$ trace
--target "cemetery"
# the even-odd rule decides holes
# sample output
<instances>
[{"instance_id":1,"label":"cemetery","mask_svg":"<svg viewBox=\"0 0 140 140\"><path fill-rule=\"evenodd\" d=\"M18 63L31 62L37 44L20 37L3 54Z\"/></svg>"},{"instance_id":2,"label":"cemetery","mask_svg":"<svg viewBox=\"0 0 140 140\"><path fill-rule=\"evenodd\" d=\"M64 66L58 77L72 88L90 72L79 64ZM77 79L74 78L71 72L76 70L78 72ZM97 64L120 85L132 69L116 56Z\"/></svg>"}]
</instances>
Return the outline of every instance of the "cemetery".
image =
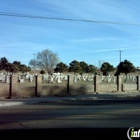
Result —
<instances>
[{"instance_id":1,"label":"cemetery","mask_svg":"<svg viewBox=\"0 0 140 140\"><path fill-rule=\"evenodd\" d=\"M139 92L140 90L140 75L132 74L126 74L128 75L123 74L116 76L110 74L106 76L102 75L85 73L81 74L77 73L58 73L60 72L49 74L30 74L29 72L23 73L18 73L14 74L1 72L0 75L0 87L1 85L0 92L0 97L4 97L6 98L10 96L15 97L23 97L44 96L67 96L71 95L88 94L92 94L109 93L118 92Z\"/></svg>"}]
</instances>

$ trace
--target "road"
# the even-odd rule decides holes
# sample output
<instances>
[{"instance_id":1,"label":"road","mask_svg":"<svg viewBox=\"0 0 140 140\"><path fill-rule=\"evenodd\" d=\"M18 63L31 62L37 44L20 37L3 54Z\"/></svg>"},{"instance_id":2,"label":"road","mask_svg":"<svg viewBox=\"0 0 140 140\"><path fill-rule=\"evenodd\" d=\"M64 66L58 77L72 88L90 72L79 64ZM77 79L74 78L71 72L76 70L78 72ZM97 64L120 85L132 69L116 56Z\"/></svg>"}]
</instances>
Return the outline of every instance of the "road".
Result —
<instances>
[{"instance_id":1,"label":"road","mask_svg":"<svg viewBox=\"0 0 140 140\"><path fill-rule=\"evenodd\" d=\"M0 130L13 130L18 129L23 130L21 129L28 130L35 129L39 130L44 129L55 129L59 130L64 129L77 129L81 130L83 129L85 130L90 128L97 129L106 128L110 128L109 131L113 128L129 128L131 127L140 128L140 100L138 99L135 99L131 100L101 100L85 101L81 101L67 102L67 101L52 103L40 103L32 105L23 105L17 106L1 107L0 110Z\"/></svg>"}]
</instances>

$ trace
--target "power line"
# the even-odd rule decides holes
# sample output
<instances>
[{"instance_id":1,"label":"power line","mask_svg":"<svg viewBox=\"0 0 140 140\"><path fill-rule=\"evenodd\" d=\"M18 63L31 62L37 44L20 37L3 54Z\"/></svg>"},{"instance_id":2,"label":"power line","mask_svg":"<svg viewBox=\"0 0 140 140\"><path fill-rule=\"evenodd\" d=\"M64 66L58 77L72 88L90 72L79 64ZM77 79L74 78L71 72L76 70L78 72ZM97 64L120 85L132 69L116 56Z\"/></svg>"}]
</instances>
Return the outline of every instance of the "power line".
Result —
<instances>
[{"instance_id":1,"label":"power line","mask_svg":"<svg viewBox=\"0 0 140 140\"><path fill-rule=\"evenodd\" d=\"M84 20L76 19L62 18L58 18L48 17L42 16L30 15L20 14L14 13L10 13L0 12L0 16L8 16L20 18L32 18L37 19L52 20L57 20L66 21L70 21L85 22L99 23L104 24L113 24L128 25L135 25L140 26L140 23L135 23L123 22L119 22L105 21L91 20Z\"/></svg>"}]
</instances>

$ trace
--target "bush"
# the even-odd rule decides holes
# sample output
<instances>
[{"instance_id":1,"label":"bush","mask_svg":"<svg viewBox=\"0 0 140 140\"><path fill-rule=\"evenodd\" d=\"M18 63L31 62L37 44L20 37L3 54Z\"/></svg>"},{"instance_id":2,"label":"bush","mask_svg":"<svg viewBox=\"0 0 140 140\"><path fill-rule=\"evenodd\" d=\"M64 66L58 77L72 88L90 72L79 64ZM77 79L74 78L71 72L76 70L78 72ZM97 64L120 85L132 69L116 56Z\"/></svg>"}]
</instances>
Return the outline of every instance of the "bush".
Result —
<instances>
[{"instance_id":1,"label":"bush","mask_svg":"<svg viewBox=\"0 0 140 140\"><path fill-rule=\"evenodd\" d=\"M42 70L41 69L40 74L45 74L45 72L46 71Z\"/></svg>"}]
</instances>

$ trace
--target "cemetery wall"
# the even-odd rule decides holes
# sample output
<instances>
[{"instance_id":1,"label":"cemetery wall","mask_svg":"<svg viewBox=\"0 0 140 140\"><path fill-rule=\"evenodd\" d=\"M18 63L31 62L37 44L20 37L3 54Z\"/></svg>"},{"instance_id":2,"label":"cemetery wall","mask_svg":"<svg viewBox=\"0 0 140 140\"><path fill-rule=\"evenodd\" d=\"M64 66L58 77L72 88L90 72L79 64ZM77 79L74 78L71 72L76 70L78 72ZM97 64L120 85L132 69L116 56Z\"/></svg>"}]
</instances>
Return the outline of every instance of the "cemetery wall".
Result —
<instances>
[{"instance_id":1,"label":"cemetery wall","mask_svg":"<svg viewBox=\"0 0 140 140\"><path fill-rule=\"evenodd\" d=\"M137 91L137 84L123 84L122 87L122 91L126 92L129 91Z\"/></svg>"},{"instance_id":2,"label":"cemetery wall","mask_svg":"<svg viewBox=\"0 0 140 140\"><path fill-rule=\"evenodd\" d=\"M56 85L41 85L41 89L39 93L37 94L40 94L42 96L66 96L67 92L67 86L65 85L61 85L63 84L59 85L55 84Z\"/></svg>"},{"instance_id":3,"label":"cemetery wall","mask_svg":"<svg viewBox=\"0 0 140 140\"><path fill-rule=\"evenodd\" d=\"M74 84L72 86L71 84L70 91L71 96L72 95L85 94L90 94L94 93L94 85L89 85L91 84L87 85L89 84L76 84L78 85Z\"/></svg>"},{"instance_id":4,"label":"cemetery wall","mask_svg":"<svg viewBox=\"0 0 140 140\"><path fill-rule=\"evenodd\" d=\"M117 90L117 84L113 83L105 83L103 84L99 84L98 92L116 92Z\"/></svg>"},{"instance_id":5,"label":"cemetery wall","mask_svg":"<svg viewBox=\"0 0 140 140\"><path fill-rule=\"evenodd\" d=\"M8 96L9 94L9 84L7 83L0 83L0 97Z\"/></svg>"},{"instance_id":6,"label":"cemetery wall","mask_svg":"<svg viewBox=\"0 0 140 140\"><path fill-rule=\"evenodd\" d=\"M21 97L31 97L35 95L35 83L27 82L25 83L17 83L16 96Z\"/></svg>"},{"instance_id":7,"label":"cemetery wall","mask_svg":"<svg viewBox=\"0 0 140 140\"><path fill-rule=\"evenodd\" d=\"M54 77L53 75L44 77L46 81L43 81L43 76L41 75L27 75L20 77L16 75L12 75L12 85L11 83L12 89L12 96L24 97L43 96L66 96L67 94L73 95L84 94L93 94L103 92L114 92L118 91L122 92L136 91L140 91L140 76L134 77L131 76L127 77L123 77L121 76L117 77L111 76L113 77L92 76L94 75L88 76L88 75L81 77L83 76L78 75L78 77L74 76L75 75L65 76L67 75L60 76L60 74L57 78L56 74ZM4 75L2 75L0 86L0 97L6 96L5 97L9 96L10 79L7 79L11 76L4 76L7 77L3 79ZM126 79L130 81L127 83ZM69 89L69 93L68 93L68 89Z\"/></svg>"}]
</instances>

